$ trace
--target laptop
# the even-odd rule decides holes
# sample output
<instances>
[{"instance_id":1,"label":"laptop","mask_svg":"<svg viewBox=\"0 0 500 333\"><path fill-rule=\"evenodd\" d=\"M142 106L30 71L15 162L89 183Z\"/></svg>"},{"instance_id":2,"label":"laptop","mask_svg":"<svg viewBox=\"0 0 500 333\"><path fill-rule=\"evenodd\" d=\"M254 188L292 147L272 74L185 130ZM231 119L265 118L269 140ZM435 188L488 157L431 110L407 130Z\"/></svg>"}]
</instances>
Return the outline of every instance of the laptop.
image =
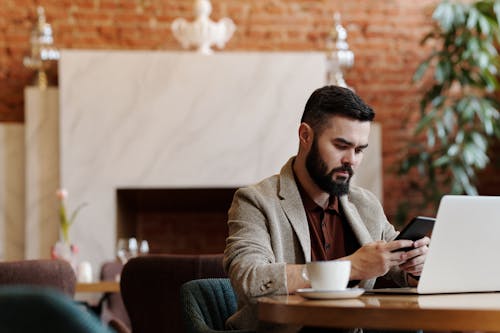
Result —
<instances>
[{"instance_id":1,"label":"laptop","mask_svg":"<svg viewBox=\"0 0 500 333\"><path fill-rule=\"evenodd\" d=\"M366 292L386 293L427 294L477 292L489 292L500 291L500 228L500 196L469 196L447 195L441 199L434 227L428 252L418 286L414 288L391 288L371 289Z\"/></svg>"}]
</instances>

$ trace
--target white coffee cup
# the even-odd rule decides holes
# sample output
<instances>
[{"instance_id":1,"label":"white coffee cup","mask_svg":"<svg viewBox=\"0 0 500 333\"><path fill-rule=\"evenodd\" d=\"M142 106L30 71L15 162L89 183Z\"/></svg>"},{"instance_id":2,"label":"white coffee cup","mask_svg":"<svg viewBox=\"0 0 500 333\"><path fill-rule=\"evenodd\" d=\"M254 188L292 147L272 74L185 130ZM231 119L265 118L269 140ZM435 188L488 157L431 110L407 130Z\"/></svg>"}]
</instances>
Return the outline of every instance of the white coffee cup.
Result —
<instances>
[{"instance_id":1,"label":"white coffee cup","mask_svg":"<svg viewBox=\"0 0 500 333\"><path fill-rule=\"evenodd\" d=\"M310 281L312 289L317 290L346 290L349 280L351 268L351 262L348 260L331 260L329 261L315 261L306 263L305 268L302 274L304 279Z\"/></svg>"}]
</instances>

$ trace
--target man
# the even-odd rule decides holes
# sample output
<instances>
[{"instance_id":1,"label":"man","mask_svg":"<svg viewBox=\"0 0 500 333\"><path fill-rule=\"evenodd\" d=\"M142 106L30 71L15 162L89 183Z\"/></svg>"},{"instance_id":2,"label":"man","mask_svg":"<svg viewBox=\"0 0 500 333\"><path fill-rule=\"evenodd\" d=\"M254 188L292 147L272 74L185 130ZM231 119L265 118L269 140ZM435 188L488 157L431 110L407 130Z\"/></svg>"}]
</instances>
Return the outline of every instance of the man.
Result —
<instances>
[{"instance_id":1,"label":"man","mask_svg":"<svg viewBox=\"0 0 500 333\"><path fill-rule=\"evenodd\" d=\"M224 264L238 297L239 309L226 323L229 329L253 329L257 328L256 299L261 296L292 293L298 289L310 287L301 275L305 262L316 260L328 260L343 258L351 261L350 285L358 284L365 288L372 288L377 277L383 276L402 286L415 285L422 269L430 240L426 237L415 242L407 240L391 241L398 235L394 228L387 220L380 203L371 192L355 186L350 186L350 181L367 148L371 122L375 116L374 111L349 89L333 86L326 86L313 92L306 104L299 128L299 151L282 168L280 174L266 179L257 184L237 191L228 214L229 235L226 242ZM413 245L413 250L406 252L396 250Z\"/></svg>"}]
</instances>

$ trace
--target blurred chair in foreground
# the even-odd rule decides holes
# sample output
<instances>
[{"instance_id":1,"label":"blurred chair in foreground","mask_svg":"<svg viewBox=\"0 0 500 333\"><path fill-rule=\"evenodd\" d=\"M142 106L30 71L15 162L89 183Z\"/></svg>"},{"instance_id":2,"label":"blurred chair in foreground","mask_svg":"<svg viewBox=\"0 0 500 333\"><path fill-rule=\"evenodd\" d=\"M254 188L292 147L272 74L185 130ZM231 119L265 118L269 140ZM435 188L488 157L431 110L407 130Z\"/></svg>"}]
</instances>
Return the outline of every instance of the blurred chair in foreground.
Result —
<instances>
[{"instance_id":1,"label":"blurred chair in foreground","mask_svg":"<svg viewBox=\"0 0 500 333\"><path fill-rule=\"evenodd\" d=\"M39 332L62 333L111 333L111 331L104 327L97 318L77 305L73 300L66 295L52 289L23 286L4 286L0 288L0 331L7 333L26 333Z\"/></svg>"},{"instance_id":2,"label":"blurred chair in foreground","mask_svg":"<svg viewBox=\"0 0 500 333\"><path fill-rule=\"evenodd\" d=\"M123 268L120 281L122 297L130 318L133 333L162 333L167 332L176 333L185 332L182 318L180 296L180 287L184 283L193 279L226 277L222 264L223 254L207 255L176 255L170 254L139 257L129 260Z\"/></svg>"},{"instance_id":3,"label":"blurred chair in foreground","mask_svg":"<svg viewBox=\"0 0 500 333\"><path fill-rule=\"evenodd\" d=\"M50 287L56 289L70 297L74 296L76 284L76 277L71 265L67 262L62 260L44 259L38 260L29 260L6 262L0 262L0 286L5 285L25 285L43 287Z\"/></svg>"},{"instance_id":4,"label":"blurred chair in foreground","mask_svg":"<svg viewBox=\"0 0 500 333\"><path fill-rule=\"evenodd\" d=\"M131 327L129 318L120 293L110 293L103 299L101 311L101 320L105 323L118 320L126 327L130 330ZM101 281L115 281L120 275L124 265L119 261L110 261L104 263L101 268L100 277Z\"/></svg>"},{"instance_id":5,"label":"blurred chair in foreground","mask_svg":"<svg viewBox=\"0 0 500 333\"><path fill-rule=\"evenodd\" d=\"M201 279L189 281L182 285L181 290L181 299L184 322L187 333L194 333L237 332L250 332L252 331L234 330L225 330L225 323L228 317L232 315L237 309L237 299L229 280L230 279Z\"/></svg>"}]
</instances>

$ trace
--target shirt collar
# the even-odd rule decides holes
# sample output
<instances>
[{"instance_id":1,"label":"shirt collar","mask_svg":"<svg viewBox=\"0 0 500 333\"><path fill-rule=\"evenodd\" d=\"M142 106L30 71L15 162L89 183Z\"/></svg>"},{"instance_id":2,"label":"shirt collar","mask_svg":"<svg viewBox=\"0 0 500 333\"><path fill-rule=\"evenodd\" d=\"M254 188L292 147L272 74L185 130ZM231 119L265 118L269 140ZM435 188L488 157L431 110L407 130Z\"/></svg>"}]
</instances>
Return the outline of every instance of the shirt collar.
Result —
<instances>
[{"instance_id":1,"label":"shirt collar","mask_svg":"<svg viewBox=\"0 0 500 333\"><path fill-rule=\"evenodd\" d=\"M309 195L302 186L300 183L294 172L294 176L303 204L306 211L323 210L323 208L316 203ZM339 214L339 202L338 197L334 196L329 196L329 203L325 210L326 211L333 211Z\"/></svg>"}]
</instances>

